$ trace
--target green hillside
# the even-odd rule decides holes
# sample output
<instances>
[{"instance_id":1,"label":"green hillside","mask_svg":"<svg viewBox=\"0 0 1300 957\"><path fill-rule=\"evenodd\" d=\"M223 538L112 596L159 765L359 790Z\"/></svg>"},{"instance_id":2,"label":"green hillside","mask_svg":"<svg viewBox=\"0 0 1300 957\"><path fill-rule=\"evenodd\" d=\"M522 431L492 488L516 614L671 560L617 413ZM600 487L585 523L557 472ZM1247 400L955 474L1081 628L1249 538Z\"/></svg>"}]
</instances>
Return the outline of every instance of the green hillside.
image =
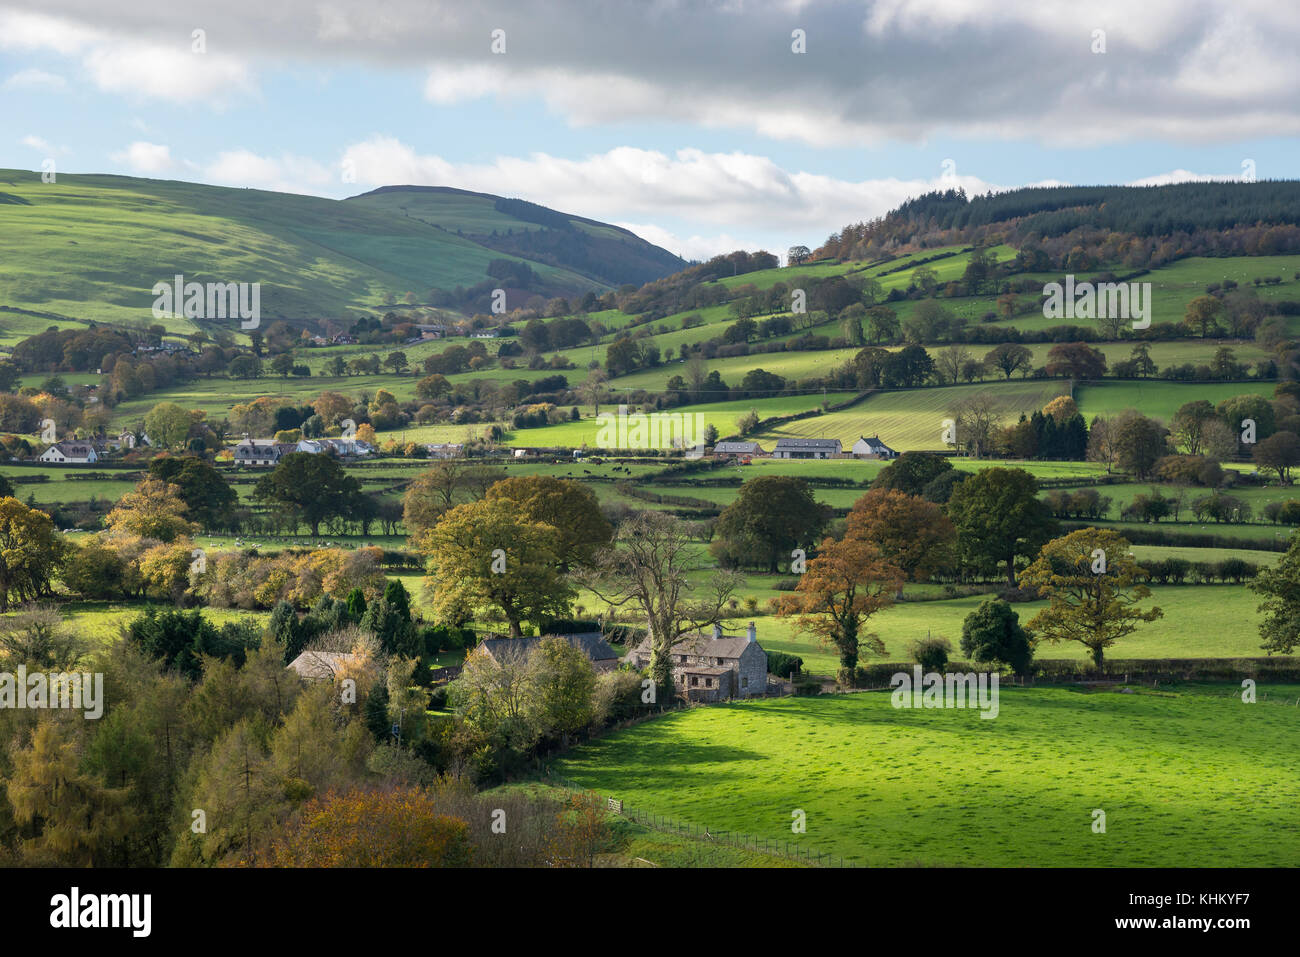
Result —
<instances>
[{"instance_id":1,"label":"green hillside","mask_svg":"<svg viewBox=\"0 0 1300 957\"><path fill-rule=\"evenodd\" d=\"M152 323L153 285L181 273L190 282L261 282L262 320L337 317L384 308L385 297L413 294L424 303L432 288L451 289L485 282L492 259L525 260L536 275L538 286L521 292L553 295L581 293L628 281L641 281L653 267L665 275L681 265L677 258L617 228L583 223L593 236L606 230L635 263L635 268L580 271L566 267L560 254L544 262L491 248L420 218L398 214L383 202L331 200L299 195L118 176L64 175L47 185L32 171L0 170L0 254L6 266L0 277L0 305L40 314L8 313L0 324L6 344L47 327L52 320ZM469 201L463 195L437 192L418 194L429 220L442 202L451 205L448 222L470 223L462 209ZM168 331L187 333L196 329L194 320L166 319ZM473 202L490 210L496 197L478 197Z\"/></svg>"}]
</instances>

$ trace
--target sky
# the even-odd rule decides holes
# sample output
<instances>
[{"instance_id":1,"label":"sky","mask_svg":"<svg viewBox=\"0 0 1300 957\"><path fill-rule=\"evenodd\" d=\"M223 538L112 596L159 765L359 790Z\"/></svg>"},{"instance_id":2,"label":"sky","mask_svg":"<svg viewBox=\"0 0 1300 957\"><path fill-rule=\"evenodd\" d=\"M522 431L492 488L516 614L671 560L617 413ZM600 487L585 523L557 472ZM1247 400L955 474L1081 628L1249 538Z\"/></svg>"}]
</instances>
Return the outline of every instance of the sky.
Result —
<instances>
[{"instance_id":1,"label":"sky","mask_svg":"<svg viewBox=\"0 0 1300 957\"><path fill-rule=\"evenodd\" d=\"M969 194L1033 184L1160 183L1197 179L1300 178L1300 5L1260 0L1153 0L1087 3L1052 0L714 0L545 0L505 3L429 0L227 0L223 2L60 0L13 4L0 0L0 168L124 174L345 198L382 185L441 185L519 197L560 210L618 224L686 258L701 259L738 248L784 253L793 244L817 245L843 225L882 215L903 200L936 188L961 185Z\"/></svg>"}]
</instances>

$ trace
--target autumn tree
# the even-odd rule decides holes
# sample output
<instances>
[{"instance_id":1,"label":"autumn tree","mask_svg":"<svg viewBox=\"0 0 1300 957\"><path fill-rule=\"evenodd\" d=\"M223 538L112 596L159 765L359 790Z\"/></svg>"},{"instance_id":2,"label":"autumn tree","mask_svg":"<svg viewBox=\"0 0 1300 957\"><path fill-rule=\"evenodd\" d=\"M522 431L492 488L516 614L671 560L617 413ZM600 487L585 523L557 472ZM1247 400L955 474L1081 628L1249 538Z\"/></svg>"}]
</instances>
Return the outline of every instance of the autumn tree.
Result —
<instances>
[{"instance_id":1,"label":"autumn tree","mask_svg":"<svg viewBox=\"0 0 1300 957\"><path fill-rule=\"evenodd\" d=\"M165 455L156 458L149 464L149 476L177 487L177 493L187 508L185 517L199 523L201 527L209 529L223 528L229 523L231 514L238 504L238 496L220 472L206 459L194 455L176 456Z\"/></svg>"},{"instance_id":2,"label":"autumn tree","mask_svg":"<svg viewBox=\"0 0 1300 957\"><path fill-rule=\"evenodd\" d=\"M1186 307L1183 323L1189 330L1199 333L1202 338L1207 337L1212 332L1218 332L1218 321L1223 311L1223 302L1215 296L1204 295L1192 299Z\"/></svg>"},{"instance_id":3,"label":"autumn tree","mask_svg":"<svg viewBox=\"0 0 1300 957\"><path fill-rule=\"evenodd\" d=\"M1275 472L1280 484L1290 485L1290 471L1300 464L1300 437L1289 431L1279 431L1255 444L1252 453L1252 458L1261 470Z\"/></svg>"},{"instance_id":4,"label":"autumn tree","mask_svg":"<svg viewBox=\"0 0 1300 957\"><path fill-rule=\"evenodd\" d=\"M415 537L434 526L445 512L459 504L483 498L490 487L507 476L504 470L495 467L472 465L456 460L443 460L418 475L410 484L403 498L403 521L409 536Z\"/></svg>"},{"instance_id":5,"label":"autumn tree","mask_svg":"<svg viewBox=\"0 0 1300 957\"><path fill-rule=\"evenodd\" d=\"M1007 380L1011 379L1012 375L1017 372L1027 373L1032 367L1033 353L1028 347L1015 343L1004 343L995 347L984 356L984 363L987 367L996 369L1002 372Z\"/></svg>"},{"instance_id":6,"label":"autumn tree","mask_svg":"<svg viewBox=\"0 0 1300 957\"><path fill-rule=\"evenodd\" d=\"M865 541L875 545L883 559L913 581L927 581L935 574L952 566L956 532L954 526L938 505L899 491L874 488L857 500L847 516L846 538Z\"/></svg>"},{"instance_id":7,"label":"autumn tree","mask_svg":"<svg viewBox=\"0 0 1300 957\"><path fill-rule=\"evenodd\" d=\"M853 687L857 663L863 648L882 656L886 650L880 638L866 629L870 616L893 603L893 596L901 587L906 573L883 559L878 547L872 542L849 538L839 542L828 538L820 546L817 557L810 561L794 592L776 598L777 614L782 617L793 617L799 630L836 649L840 660L838 679L842 685Z\"/></svg>"},{"instance_id":8,"label":"autumn tree","mask_svg":"<svg viewBox=\"0 0 1300 957\"><path fill-rule=\"evenodd\" d=\"M456 625L489 609L497 609L508 623L511 635L522 635L521 620L537 621L566 614L576 592L561 572L562 536L552 525L530 520L508 498L467 503L451 509L419 541L428 563L427 582L434 592L433 610L438 622Z\"/></svg>"},{"instance_id":9,"label":"autumn tree","mask_svg":"<svg viewBox=\"0 0 1300 957\"><path fill-rule=\"evenodd\" d=\"M1036 560L1023 570L1019 578L1021 588L1036 588L1040 596L1048 599L1048 604L1027 626L1039 639L1051 642L1076 641L1088 649L1098 670L1103 667L1105 651L1119 639L1133 633L1139 623L1153 621L1164 615L1158 606L1142 612L1136 605L1150 595L1150 589L1142 582L1148 574L1130 555L1131 544L1117 532L1107 529L1084 528L1046 543Z\"/></svg>"},{"instance_id":10,"label":"autumn tree","mask_svg":"<svg viewBox=\"0 0 1300 957\"><path fill-rule=\"evenodd\" d=\"M577 584L594 592L597 597L615 607L629 605L642 613L650 636L650 675L662 693L671 686L671 650L684 639L719 621L728 602L743 581L736 573L719 570L701 582L691 582L691 573L697 569L698 557L688 526L681 519L659 512L642 512L620 523L612 545L598 552L589 568L580 569L573 577Z\"/></svg>"},{"instance_id":11,"label":"autumn tree","mask_svg":"<svg viewBox=\"0 0 1300 957\"><path fill-rule=\"evenodd\" d=\"M36 600L50 594L51 581L65 553L65 546L48 514L25 505L14 497L0 498L0 612L8 611L13 604Z\"/></svg>"},{"instance_id":12,"label":"autumn tree","mask_svg":"<svg viewBox=\"0 0 1300 957\"><path fill-rule=\"evenodd\" d=\"M193 535L198 529L198 525L187 518L188 509L177 486L155 478L144 478L132 492L125 493L105 518L105 524L112 533L142 537L168 543Z\"/></svg>"},{"instance_id":13,"label":"autumn tree","mask_svg":"<svg viewBox=\"0 0 1300 957\"><path fill-rule=\"evenodd\" d=\"M567 571L572 565L588 563L597 549L608 544L613 536L613 528L601 512L598 499L589 487L579 482L546 476L521 476L503 479L490 486L485 497L489 501L509 501L527 519L552 526L558 532L560 541L558 555L562 569Z\"/></svg>"}]
</instances>

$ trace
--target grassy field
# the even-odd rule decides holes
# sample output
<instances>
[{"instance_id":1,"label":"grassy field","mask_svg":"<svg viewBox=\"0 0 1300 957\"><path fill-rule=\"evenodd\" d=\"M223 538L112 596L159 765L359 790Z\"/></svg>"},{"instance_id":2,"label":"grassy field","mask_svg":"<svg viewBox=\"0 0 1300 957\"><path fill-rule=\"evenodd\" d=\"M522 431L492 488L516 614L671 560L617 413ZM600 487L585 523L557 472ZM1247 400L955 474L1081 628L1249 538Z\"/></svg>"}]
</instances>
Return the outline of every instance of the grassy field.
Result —
<instances>
[{"instance_id":1,"label":"grassy field","mask_svg":"<svg viewBox=\"0 0 1300 957\"><path fill-rule=\"evenodd\" d=\"M998 717L984 721L975 710L895 709L887 693L785 699L694 709L656 719L587 743L566 756L557 769L567 777L636 807L699 825L795 841L871 866L1292 866L1300 849L1300 787L1291 771L1300 733L1290 702L1264 700L1255 705L1201 691L1123 694L1047 688L1001 688ZM792 813L806 813L806 834L791 834ZM1094 808L1106 812L1106 833L1092 832ZM1276 686L1269 697L1295 700L1300 689Z\"/></svg>"},{"instance_id":2,"label":"grassy field","mask_svg":"<svg viewBox=\"0 0 1300 957\"><path fill-rule=\"evenodd\" d=\"M1015 380L1004 383L935 388L879 393L848 409L764 430L754 437L772 444L781 437L837 438L848 447L861 436L877 436L896 451L945 448L942 438L944 423L958 402L971 395L986 394L992 396L1004 421L1014 422L1021 413L1028 415L1044 406L1056 396L1069 393L1069 383L1058 380Z\"/></svg>"},{"instance_id":3,"label":"grassy field","mask_svg":"<svg viewBox=\"0 0 1300 957\"><path fill-rule=\"evenodd\" d=\"M1180 406L1188 402L1202 399L1216 403L1238 395L1253 394L1272 397L1275 384L1271 382L1201 383L1188 383L1164 381L1136 381L1127 380L1081 383L1075 388L1074 397L1082 414L1090 421L1097 415L1111 415L1129 408L1137 409L1146 415L1168 423Z\"/></svg>"},{"instance_id":4,"label":"grassy field","mask_svg":"<svg viewBox=\"0 0 1300 957\"><path fill-rule=\"evenodd\" d=\"M1260 598L1242 586L1235 585L1153 586L1151 597L1142 603L1142 608L1161 607L1165 616L1144 625L1106 651L1109 658L1192 658L1263 657L1258 631ZM963 621L987 595L932 601L903 601L871 617L868 628L881 637L886 649L885 661L908 662L907 645L912 641L929 635L946 637L953 643L955 657L959 657ZM765 615L755 618L758 636L765 648L802 656L807 670L833 677L839 660L833 648L821 646L795 629L794 620ZM1053 645L1041 641L1036 650L1036 658L1085 660L1089 658L1086 648L1076 643ZM1025 625L1046 603L1038 600L1013 606ZM744 629L745 618L727 622L728 633ZM765 593L750 587L744 594L757 594L765 601Z\"/></svg>"}]
</instances>

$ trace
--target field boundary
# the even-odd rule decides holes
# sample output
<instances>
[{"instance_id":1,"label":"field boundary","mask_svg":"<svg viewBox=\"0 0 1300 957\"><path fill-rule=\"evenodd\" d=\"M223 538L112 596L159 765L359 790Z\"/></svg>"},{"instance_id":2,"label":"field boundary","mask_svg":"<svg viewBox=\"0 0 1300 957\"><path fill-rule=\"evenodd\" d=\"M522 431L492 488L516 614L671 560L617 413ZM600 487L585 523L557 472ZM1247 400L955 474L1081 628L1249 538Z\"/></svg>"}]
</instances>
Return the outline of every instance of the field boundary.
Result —
<instances>
[{"instance_id":1,"label":"field boundary","mask_svg":"<svg viewBox=\"0 0 1300 957\"><path fill-rule=\"evenodd\" d=\"M861 866L833 853L816 851L796 841L783 841L727 830L713 830L708 827L684 822L629 806L623 801L552 773L548 766L540 782L581 794L594 795L607 810L649 829L678 837L684 837L703 843L713 843L781 858L812 867L826 867L849 868Z\"/></svg>"}]
</instances>

